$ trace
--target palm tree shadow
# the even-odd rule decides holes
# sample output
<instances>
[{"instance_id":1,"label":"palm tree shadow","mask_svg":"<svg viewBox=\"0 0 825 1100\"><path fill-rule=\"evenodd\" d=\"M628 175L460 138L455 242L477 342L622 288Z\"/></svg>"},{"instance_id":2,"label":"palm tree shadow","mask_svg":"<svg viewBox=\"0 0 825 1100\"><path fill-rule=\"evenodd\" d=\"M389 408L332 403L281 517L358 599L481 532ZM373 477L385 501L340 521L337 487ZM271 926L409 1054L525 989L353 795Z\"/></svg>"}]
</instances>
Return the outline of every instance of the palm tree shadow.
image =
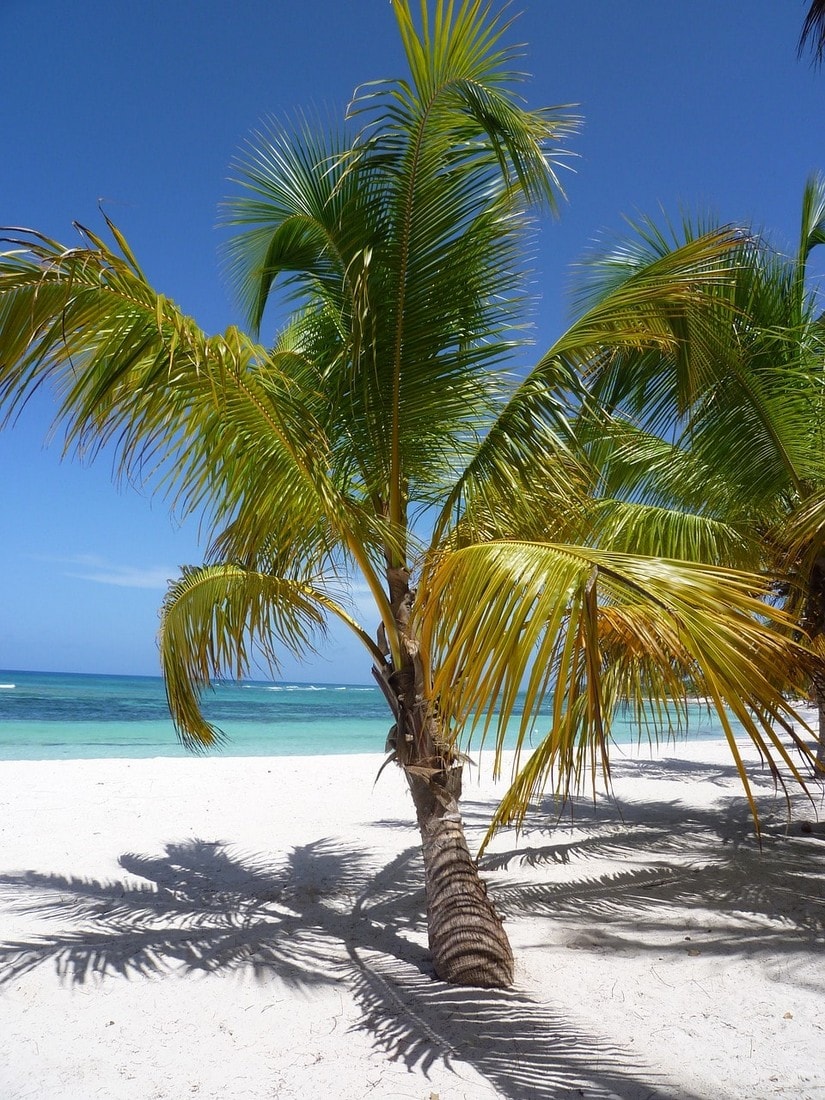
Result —
<instances>
[{"instance_id":1,"label":"palm tree shadow","mask_svg":"<svg viewBox=\"0 0 825 1100\"><path fill-rule=\"evenodd\" d=\"M648 952L657 956L686 952L725 959L734 954L818 955L825 944L825 831L818 822L788 819L783 801L778 800L772 812L763 812L761 837L757 837L745 800L721 801L705 810L686 806L677 800L650 802L605 799L594 806L592 800L581 800L563 820L549 805L533 813L525 824L531 840L484 856L481 868L494 877L507 875L495 883L495 898L504 917L516 918L523 912L552 919L554 926L595 929L589 945L596 952ZM821 995L825 990L821 969L801 965L795 980ZM490 810L484 804L465 807L465 818L483 823ZM567 865L565 874L554 879L546 870L554 864ZM685 927L700 930L686 948ZM539 881L533 872L544 869Z\"/></svg>"},{"instance_id":2,"label":"palm tree shadow","mask_svg":"<svg viewBox=\"0 0 825 1100\"><path fill-rule=\"evenodd\" d=\"M562 1007L540 1002L526 993L458 989L432 979L421 945L424 899L419 852L411 847L377 872L368 854L326 839L293 849L278 861L236 852L224 843L194 840L167 846L160 857L124 853L119 862L128 876L119 881L101 881L30 872L0 876L0 889L15 906L59 927L54 933L0 945L0 985L10 983L42 965L53 965L62 981L77 984L114 977L131 978L198 972L248 971L262 981L278 980L292 986L321 986L344 982L352 989L362 1014L358 1026L386 1056L427 1073L437 1061L461 1075L462 1066L471 1066L499 1092L516 1100L546 1100L567 1094L593 1097L654 1098L674 1095L655 1075L610 1042L581 1028Z\"/></svg>"}]
</instances>

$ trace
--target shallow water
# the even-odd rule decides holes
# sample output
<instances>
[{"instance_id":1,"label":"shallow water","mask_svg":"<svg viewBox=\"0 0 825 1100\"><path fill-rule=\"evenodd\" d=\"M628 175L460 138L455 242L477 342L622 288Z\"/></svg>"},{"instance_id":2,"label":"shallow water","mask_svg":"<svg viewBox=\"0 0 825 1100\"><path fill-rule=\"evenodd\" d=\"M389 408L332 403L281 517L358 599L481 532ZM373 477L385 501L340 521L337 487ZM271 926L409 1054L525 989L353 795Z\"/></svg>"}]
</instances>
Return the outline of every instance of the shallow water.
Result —
<instances>
[{"instance_id":1,"label":"shallow water","mask_svg":"<svg viewBox=\"0 0 825 1100\"><path fill-rule=\"evenodd\" d=\"M0 671L0 759L133 758L187 756L187 750L180 744L169 716L163 682L159 677L135 677ZM365 685L293 684L249 681L219 684L203 698L206 716L226 735L226 740L209 754L237 756L344 754L382 751L392 720L379 688ZM702 707L693 707L689 720L691 737L720 737L721 728ZM614 723L614 740L626 743L636 739L638 732L620 719ZM477 748L479 737L474 737L472 747Z\"/></svg>"}]
</instances>

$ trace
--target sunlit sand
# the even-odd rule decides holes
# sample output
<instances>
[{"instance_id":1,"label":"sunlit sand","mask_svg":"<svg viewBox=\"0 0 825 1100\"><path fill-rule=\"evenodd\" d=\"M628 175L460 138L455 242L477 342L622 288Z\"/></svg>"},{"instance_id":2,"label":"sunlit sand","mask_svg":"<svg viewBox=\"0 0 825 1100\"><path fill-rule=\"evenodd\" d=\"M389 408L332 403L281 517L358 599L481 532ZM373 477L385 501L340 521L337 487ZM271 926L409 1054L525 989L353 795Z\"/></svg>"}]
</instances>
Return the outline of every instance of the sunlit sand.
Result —
<instances>
[{"instance_id":1,"label":"sunlit sand","mask_svg":"<svg viewBox=\"0 0 825 1100\"><path fill-rule=\"evenodd\" d=\"M455 989L433 981L428 971L417 836L401 775L374 757L13 762L0 763L0 1035L0 1094L7 1100L28 1097L203 1098L468 1098L646 1097L714 1100L792 1096L797 1100L825 1096L825 955L825 836L821 793L812 804L795 794L793 819L766 774L755 771L764 836L760 852L728 750L719 742L691 742L658 750L615 750L615 799L582 800L560 821L549 803L529 817L524 834L500 833L482 860L486 878L506 920L517 958L516 988L505 993ZM480 841L496 794L487 773L466 783L464 812L471 841Z\"/></svg>"}]
</instances>

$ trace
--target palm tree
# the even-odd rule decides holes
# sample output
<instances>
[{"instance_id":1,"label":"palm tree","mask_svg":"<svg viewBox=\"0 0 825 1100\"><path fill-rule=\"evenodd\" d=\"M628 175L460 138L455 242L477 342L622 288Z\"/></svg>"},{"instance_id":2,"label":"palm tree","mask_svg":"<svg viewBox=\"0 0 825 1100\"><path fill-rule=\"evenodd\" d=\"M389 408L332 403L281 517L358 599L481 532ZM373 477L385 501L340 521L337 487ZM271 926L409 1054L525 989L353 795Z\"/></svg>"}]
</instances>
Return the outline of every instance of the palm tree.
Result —
<instances>
[{"instance_id":1,"label":"palm tree","mask_svg":"<svg viewBox=\"0 0 825 1100\"><path fill-rule=\"evenodd\" d=\"M825 0L813 0L805 18L797 50L800 55L809 47L813 52L815 63L820 64L825 56Z\"/></svg>"},{"instance_id":2,"label":"palm tree","mask_svg":"<svg viewBox=\"0 0 825 1100\"><path fill-rule=\"evenodd\" d=\"M369 85L357 92L349 114L359 124L355 136L323 137L308 123L258 134L236 168L241 188L226 216L237 229L227 264L256 332L275 293L283 292L293 313L272 347L236 329L210 337L150 285L117 228L113 247L86 229L76 249L21 230L0 262L0 401L13 417L34 388L51 378L57 387L67 446L89 456L110 444L127 474L153 478L183 512L205 512L214 530L204 565L184 569L164 601L159 649L172 716L185 743L204 748L221 736L201 715L199 697L216 675L245 675L259 652L276 667L278 651L304 652L330 615L344 622L362 642L392 714L391 749L409 784L422 836L430 942L435 972L448 982L499 987L512 980L513 953L468 850L459 813L462 767L459 739L478 720L496 733L497 761L519 691L526 690L519 740L524 745L548 700L550 730L520 769L494 823L521 819L529 800L554 774L564 794L593 763L606 767L611 714L621 697L662 699L698 689L718 706L735 752L726 703L764 751L802 777L774 726L791 718L780 691L801 652L774 625L785 620L763 603L758 577L575 543L592 498L589 468L577 457L568 415L583 396L576 373L605 347L673 350L684 313L700 316L708 285L723 279L735 234L724 228L690 242L603 296L524 377L507 366L524 337L523 253L531 210L554 209L560 195L554 147L575 125L565 111L524 109L503 22L480 0L422 8L417 28L407 0L392 0L410 70L408 79ZM353 617L342 585L353 575L369 586L381 625L377 635Z\"/></svg>"},{"instance_id":3,"label":"palm tree","mask_svg":"<svg viewBox=\"0 0 825 1100\"><path fill-rule=\"evenodd\" d=\"M825 394L821 385L825 357L825 320L815 287L809 287L808 269L811 252L825 241L825 176L813 175L804 187L799 244L791 259L756 235L745 235L737 245L730 280L708 289L715 303L717 325L709 327L705 309L701 330L687 331L676 356L627 354L592 361L588 374L602 419L597 429L582 416L580 431L601 471L604 500L597 535L617 543L617 519L623 525L622 538L657 551L764 571L774 577L775 596L823 659L812 671L812 694L819 711L819 762L825 765ZM649 224L640 226L637 239L594 261L590 291L599 295L699 235L694 227L668 238ZM613 514L610 499L630 497L635 500L635 522L621 508ZM694 541L674 547L674 533L688 529ZM653 510L659 516L659 545L651 544ZM620 415L607 423L607 408Z\"/></svg>"}]
</instances>

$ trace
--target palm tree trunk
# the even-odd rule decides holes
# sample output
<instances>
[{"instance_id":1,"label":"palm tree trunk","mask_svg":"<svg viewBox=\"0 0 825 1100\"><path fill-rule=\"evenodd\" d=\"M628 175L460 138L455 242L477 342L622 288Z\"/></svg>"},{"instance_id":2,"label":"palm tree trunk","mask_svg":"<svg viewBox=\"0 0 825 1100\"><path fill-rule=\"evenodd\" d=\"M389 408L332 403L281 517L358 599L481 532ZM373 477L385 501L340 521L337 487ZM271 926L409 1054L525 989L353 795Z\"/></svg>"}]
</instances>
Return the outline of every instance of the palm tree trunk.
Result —
<instances>
[{"instance_id":1,"label":"palm tree trunk","mask_svg":"<svg viewBox=\"0 0 825 1100\"><path fill-rule=\"evenodd\" d=\"M813 680L813 695L816 703L818 715L818 741L816 763L818 772L825 773L825 675L814 675Z\"/></svg>"},{"instance_id":2,"label":"palm tree trunk","mask_svg":"<svg viewBox=\"0 0 825 1100\"><path fill-rule=\"evenodd\" d=\"M825 635L825 557L819 555L813 565L809 579L803 624L813 643L821 643ZM820 671L815 671L811 678L811 693L818 711L818 742L816 762L818 772L825 772L825 660Z\"/></svg>"},{"instance_id":3,"label":"palm tree trunk","mask_svg":"<svg viewBox=\"0 0 825 1100\"><path fill-rule=\"evenodd\" d=\"M409 573L405 568L388 566L387 575L390 597L401 644L401 668L375 671L396 718L394 740L396 759L404 771L413 799L422 840L429 943L435 974L451 984L489 988L504 988L512 984L514 964L512 951L501 920L489 898L475 862L470 854L459 809L462 772L452 748L444 739L440 718L425 700L424 677L418 644L408 625L414 593L409 589Z\"/></svg>"},{"instance_id":4,"label":"palm tree trunk","mask_svg":"<svg viewBox=\"0 0 825 1100\"><path fill-rule=\"evenodd\" d=\"M458 804L461 790L461 767L453 767L428 778L406 768L407 780L412 794L422 839L429 943L435 973L444 981L463 986L502 988L509 986L513 979L513 954L501 920L487 895L486 889L468 849Z\"/></svg>"}]
</instances>

